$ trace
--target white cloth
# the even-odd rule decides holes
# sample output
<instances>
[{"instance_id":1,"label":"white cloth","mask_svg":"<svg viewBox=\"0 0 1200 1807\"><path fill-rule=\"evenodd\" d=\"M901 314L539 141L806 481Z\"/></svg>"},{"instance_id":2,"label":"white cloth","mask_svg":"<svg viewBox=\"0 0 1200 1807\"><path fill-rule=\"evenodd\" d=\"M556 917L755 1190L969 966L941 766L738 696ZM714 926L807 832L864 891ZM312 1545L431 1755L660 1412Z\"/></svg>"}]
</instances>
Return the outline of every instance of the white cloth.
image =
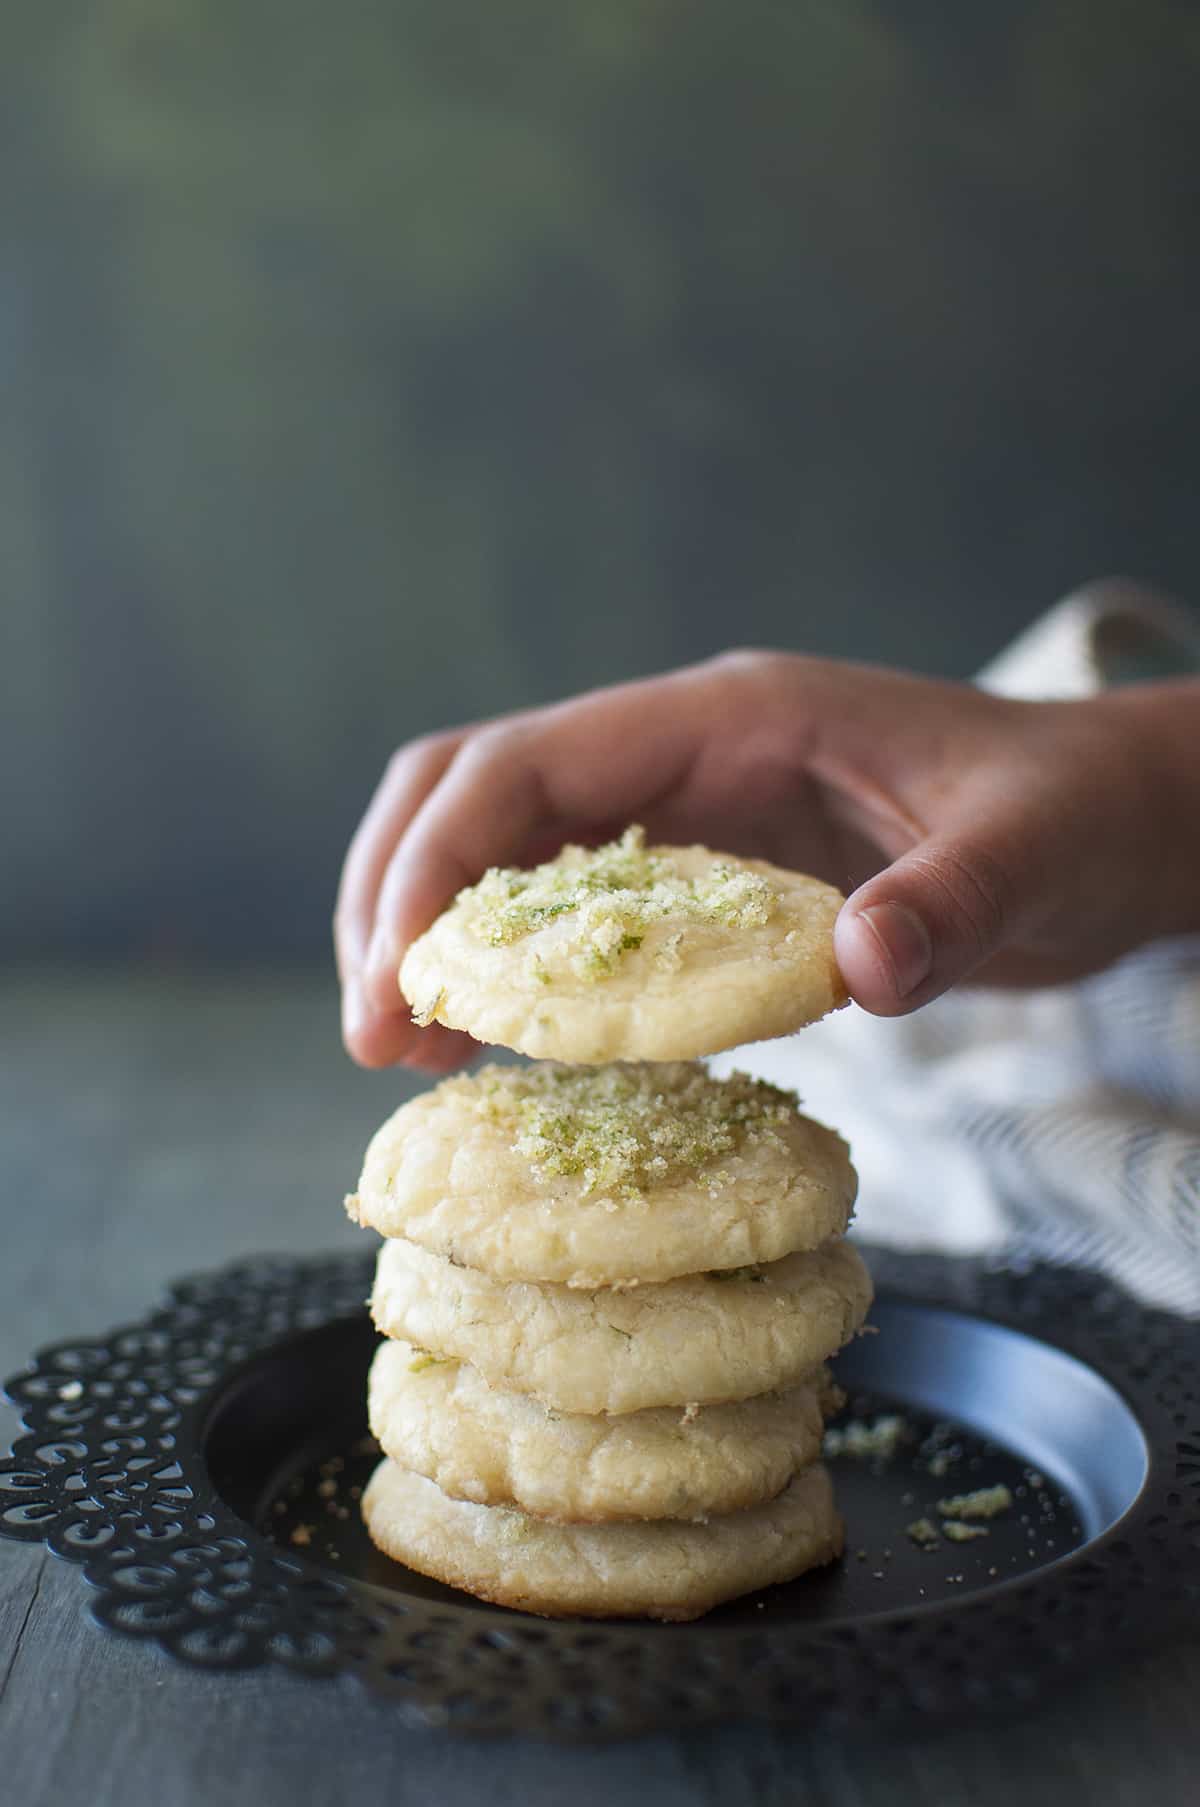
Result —
<instances>
[{"instance_id":1,"label":"white cloth","mask_svg":"<svg viewBox=\"0 0 1200 1807\"><path fill-rule=\"evenodd\" d=\"M1086 982L1040 992L958 991L905 1019L876 1019L852 1006L795 1037L737 1050L711 1063L717 1072L740 1068L796 1089L813 1115L838 1127L850 1140L861 1183L855 1230L868 1239L903 1247L991 1254L1009 1263L1048 1260L1100 1268L1145 1302L1200 1316L1200 936L1149 946ZM1108 586L1062 602L979 680L1004 693L1042 697L1085 694L1128 669L1200 670L1200 640L1186 619L1122 586Z\"/></svg>"}]
</instances>

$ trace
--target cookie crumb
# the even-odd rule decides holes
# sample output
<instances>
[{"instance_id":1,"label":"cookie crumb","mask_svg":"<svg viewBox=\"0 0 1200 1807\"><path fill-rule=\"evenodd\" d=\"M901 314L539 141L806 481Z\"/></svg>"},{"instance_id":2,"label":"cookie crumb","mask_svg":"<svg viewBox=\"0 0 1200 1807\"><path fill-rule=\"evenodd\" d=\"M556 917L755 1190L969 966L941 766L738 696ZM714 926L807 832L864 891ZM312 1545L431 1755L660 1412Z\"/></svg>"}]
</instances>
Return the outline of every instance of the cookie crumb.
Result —
<instances>
[{"instance_id":1,"label":"cookie crumb","mask_svg":"<svg viewBox=\"0 0 1200 1807\"><path fill-rule=\"evenodd\" d=\"M937 1512L945 1519L970 1519L991 1518L1009 1509L1013 1503L1013 1496L1009 1488L1002 1483L989 1488L981 1488L968 1493L937 1501Z\"/></svg>"},{"instance_id":2,"label":"cookie crumb","mask_svg":"<svg viewBox=\"0 0 1200 1807\"><path fill-rule=\"evenodd\" d=\"M874 1460L885 1462L892 1459L901 1445L910 1440L911 1433L908 1421L899 1414L888 1414L869 1424L856 1418L843 1426L835 1426L826 1431L823 1442L823 1454L831 1459L843 1454L856 1460Z\"/></svg>"}]
</instances>

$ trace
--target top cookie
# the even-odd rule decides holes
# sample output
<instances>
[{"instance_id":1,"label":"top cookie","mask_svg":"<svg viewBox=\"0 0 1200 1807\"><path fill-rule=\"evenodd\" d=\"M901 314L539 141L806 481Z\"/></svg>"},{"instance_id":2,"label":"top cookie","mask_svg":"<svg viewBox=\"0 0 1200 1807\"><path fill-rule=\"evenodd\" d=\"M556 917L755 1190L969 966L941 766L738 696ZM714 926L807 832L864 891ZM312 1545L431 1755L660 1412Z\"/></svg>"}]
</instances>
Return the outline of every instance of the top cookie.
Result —
<instances>
[{"instance_id":1,"label":"top cookie","mask_svg":"<svg viewBox=\"0 0 1200 1807\"><path fill-rule=\"evenodd\" d=\"M794 1031L847 1001L833 952L833 924L843 899L834 887L761 861L718 854L704 847L646 847L641 829L631 826L620 840L594 851L567 845L554 860L530 870L492 869L459 896L406 952L399 981L418 1021L442 1023L534 1057L589 1064L612 1061L688 1059Z\"/></svg>"}]
</instances>

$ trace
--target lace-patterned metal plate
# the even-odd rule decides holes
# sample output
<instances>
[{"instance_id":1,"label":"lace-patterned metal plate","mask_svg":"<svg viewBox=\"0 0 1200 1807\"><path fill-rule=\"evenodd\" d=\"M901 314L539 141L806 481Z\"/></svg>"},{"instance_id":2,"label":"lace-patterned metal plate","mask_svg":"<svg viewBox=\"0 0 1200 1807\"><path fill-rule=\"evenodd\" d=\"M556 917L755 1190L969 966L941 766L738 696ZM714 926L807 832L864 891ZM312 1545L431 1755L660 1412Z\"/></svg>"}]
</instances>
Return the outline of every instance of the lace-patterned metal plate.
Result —
<instances>
[{"instance_id":1,"label":"lace-patterned metal plate","mask_svg":"<svg viewBox=\"0 0 1200 1807\"><path fill-rule=\"evenodd\" d=\"M7 1389L29 1428L0 1467L0 1535L35 1542L84 1567L97 1620L117 1632L154 1640L186 1664L229 1671L274 1662L313 1678L351 1671L416 1722L592 1740L736 1717L838 1723L945 1716L1027 1702L1051 1680L1194 1618L1200 1573L1200 1326L1143 1310L1098 1278L1063 1270L992 1272L980 1264L867 1250L878 1284L877 1335L860 1339L839 1363L857 1421L899 1416L898 1434L836 1459L838 1494L848 1525L847 1558L832 1570L736 1603L690 1625L540 1620L484 1605L388 1562L364 1539L356 1499L373 1457L363 1440L364 1374L374 1339L361 1305L371 1278L369 1258L261 1259L178 1284L164 1310L107 1338L46 1349ZM969 1540L947 1536L940 1498L1005 1483L1013 1504ZM905 1527L928 1518L937 1541L913 1541Z\"/></svg>"}]
</instances>

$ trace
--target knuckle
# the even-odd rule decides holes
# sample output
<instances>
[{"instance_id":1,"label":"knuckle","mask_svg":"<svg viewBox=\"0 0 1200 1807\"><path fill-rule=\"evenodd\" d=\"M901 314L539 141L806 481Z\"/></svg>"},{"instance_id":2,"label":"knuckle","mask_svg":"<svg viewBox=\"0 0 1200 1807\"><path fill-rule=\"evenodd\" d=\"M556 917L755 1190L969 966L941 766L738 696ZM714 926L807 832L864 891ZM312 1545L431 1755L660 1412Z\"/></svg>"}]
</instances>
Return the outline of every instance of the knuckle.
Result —
<instances>
[{"instance_id":1,"label":"knuckle","mask_svg":"<svg viewBox=\"0 0 1200 1807\"><path fill-rule=\"evenodd\" d=\"M779 655L766 648L750 646L738 646L721 651L710 663L719 670L730 675L754 678L762 676L777 663Z\"/></svg>"},{"instance_id":2,"label":"knuckle","mask_svg":"<svg viewBox=\"0 0 1200 1807\"><path fill-rule=\"evenodd\" d=\"M483 767L511 758L523 744L526 738L526 730L515 722L501 721L481 727L465 742L460 756L472 767Z\"/></svg>"},{"instance_id":3,"label":"knuckle","mask_svg":"<svg viewBox=\"0 0 1200 1807\"><path fill-rule=\"evenodd\" d=\"M424 764L432 758L441 756L445 747L452 737L446 732L434 732L415 737L394 750L387 761L386 777L392 780L405 778L415 768Z\"/></svg>"},{"instance_id":4,"label":"knuckle","mask_svg":"<svg viewBox=\"0 0 1200 1807\"><path fill-rule=\"evenodd\" d=\"M992 853L975 843L961 843L952 847L943 847L923 861L926 879L934 886L953 926L980 957L996 948L1001 939L1012 912L1012 887L1004 868Z\"/></svg>"},{"instance_id":5,"label":"knuckle","mask_svg":"<svg viewBox=\"0 0 1200 1807\"><path fill-rule=\"evenodd\" d=\"M779 691L782 684L790 694L797 695L810 691L815 683L828 677L830 664L812 655L763 647L739 646L724 651L709 661L706 669L723 682L731 682L753 694L771 694Z\"/></svg>"}]
</instances>

